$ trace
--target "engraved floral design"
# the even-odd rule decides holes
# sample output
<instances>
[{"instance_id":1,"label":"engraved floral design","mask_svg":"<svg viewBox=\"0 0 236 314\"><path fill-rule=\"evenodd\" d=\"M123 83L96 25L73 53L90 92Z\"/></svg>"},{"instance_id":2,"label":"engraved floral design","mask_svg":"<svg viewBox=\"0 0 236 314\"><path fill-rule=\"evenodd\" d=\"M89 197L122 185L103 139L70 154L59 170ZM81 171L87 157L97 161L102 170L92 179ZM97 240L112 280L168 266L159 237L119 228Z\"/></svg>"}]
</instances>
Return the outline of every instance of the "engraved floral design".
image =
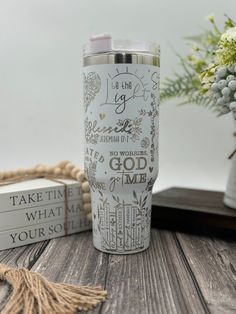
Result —
<instances>
[{"instance_id":1,"label":"engraved floral design","mask_svg":"<svg viewBox=\"0 0 236 314\"><path fill-rule=\"evenodd\" d=\"M110 203L109 205L107 198L105 198L102 192L103 191L98 190L99 196L99 201L100 203L98 205L98 230L101 235L101 228L103 228L102 218L102 214L101 214L105 209L109 210ZM102 237L102 241L106 242L105 238ZM107 245L109 244L107 243L106 243Z\"/></svg>"},{"instance_id":2,"label":"engraved floral design","mask_svg":"<svg viewBox=\"0 0 236 314\"><path fill-rule=\"evenodd\" d=\"M126 126L127 126L127 127L129 130L128 134L129 133L131 133L132 125L132 120L128 119L118 119L117 123L115 124L118 126L122 126L120 127Z\"/></svg>"},{"instance_id":3,"label":"engraved floral design","mask_svg":"<svg viewBox=\"0 0 236 314\"><path fill-rule=\"evenodd\" d=\"M112 197L115 202L116 202L116 205L114 205L114 209L117 209L121 206L129 205L125 203L124 199L121 200L119 197L119 196L112 194Z\"/></svg>"},{"instance_id":4,"label":"engraved floral design","mask_svg":"<svg viewBox=\"0 0 236 314\"><path fill-rule=\"evenodd\" d=\"M158 116L158 111L156 101L156 97L152 92L151 97L152 98L151 107L152 107L150 111L143 109L139 110L139 114L142 116L146 116L146 115L151 118L156 118L154 117Z\"/></svg>"},{"instance_id":5,"label":"engraved floral design","mask_svg":"<svg viewBox=\"0 0 236 314\"><path fill-rule=\"evenodd\" d=\"M150 139L148 137L144 137L141 141L141 147L145 149L149 147L150 143Z\"/></svg>"},{"instance_id":6,"label":"engraved floral design","mask_svg":"<svg viewBox=\"0 0 236 314\"><path fill-rule=\"evenodd\" d=\"M130 135L130 139L134 142L140 139L140 136L142 132L141 124L142 122L142 118L136 118L134 119L124 119L126 120L119 119L117 123L118 126L125 126L123 125L128 124L127 126L129 130L129 132L128 132L131 136Z\"/></svg>"},{"instance_id":7,"label":"engraved floral design","mask_svg":"<svg viewBox=\"0 0 236 314\"><path fill-rule=\"evenodd\" d=\"M156 133L157 127L156 129L156 124L155 119L158 115L159 114L158 111L156 97L152 92L151 94L152 101L151 104L151 110L148 111L144 109L139 110L139 114L142 116L146 116L150 117L151 127L150 133L151 137L151 147L150 149L151 161L154 162L155 145L154 140Z\"/></svg>"},{"instance_id":8,"label":"engraved floral design","mask_svg":"<svg viewBox=\"0 0 236 314\"><path fill-rule=\"evenodd\" d=\"M132 120L131 137L131 139L134 143L135 141L140 139L139 135L142 133L142 129L141 126L142 118L134 118L136 119Z\"/></svg>"},{"instance_id":9,"label":"engraved floral design","mask_svg":"<svg viewBox=\"0 0 236 314\"><path fill-rule=\"evenodd\" d=\"M96 144L97 144L99 138L99 134L98 134L91 132L90 123L88 117L87 117L84 122L85 134L85 139L87 143Z\"/></svg>"},{"instance_id":10,"label":"engraved floral design","mask_svg":"<svg viewBox=\"0 0 236 314\"><path fill-rule=\"evenodd\" d=\"M97 165L97 161L92 161L91 159L85 171L85 172L90 184L91 187L95 181L96 183L96 177Z\"/></svg>"},{"instance_id":11,"label":"engraved floral design","mask_svg":"<svg viewBox=\"0 0 236 314\"><path fill-rule=\"evenodd\" d=\"M139 198L134 190L133 192L133 195L134 199L133 203L136 205L137 205L140 218L142 217L143 221L142 227L142 232L147 233L144 231L146 228L150 228L151 222L151 211L148 205L147 204L148 194L145 196L141 195Z\"/></svg>"},{"instance_id":12,"label":"engraved floral design","mask_svg":"<svg viewBox=\"0 0 236 314\"><path fill-rule=\"evenodd\" d=\"M134 201L132 202L138 206L138 210L141 215L142 213L143 212L141 211L146 210L146 204L148 195L146 195L143 199L142 195L138 198L136 191L134 189L133 193Z\"/></svg>"},{"instance_id":13,"label":"engraved floral design","mask_svg":"<svg viewBox=\"0 0 236 314\"><path fill-rule=\"evenodd\" d=\"M101 86L101 79L99 75L95 72L89 72L87 76L84 74L84 98L85 112L87 112L88 107L97 94L100 90Z\"/></svg>"},{"instance_id":14,"label":"engraved floral design","mask_svg":"<svg viewBox=\"0 0 236 314\"><path fill-rule=\"evenodd\" d=\"M148 191L152 191L153 186L155 182L155 179L154 178L150 178L150 179L147 183L146 189L144 190Z\"/></svg>"}]
</instances>

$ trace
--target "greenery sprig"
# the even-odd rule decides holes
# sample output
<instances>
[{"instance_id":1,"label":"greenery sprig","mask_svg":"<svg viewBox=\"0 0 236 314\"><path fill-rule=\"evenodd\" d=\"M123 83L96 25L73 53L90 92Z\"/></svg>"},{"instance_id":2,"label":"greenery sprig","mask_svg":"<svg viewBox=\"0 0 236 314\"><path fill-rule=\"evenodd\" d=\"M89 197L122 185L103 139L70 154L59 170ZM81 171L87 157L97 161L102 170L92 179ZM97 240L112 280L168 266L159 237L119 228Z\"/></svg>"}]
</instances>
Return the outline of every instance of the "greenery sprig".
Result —
<instances>
[{"instance_id":1,"label":"greenery sprig","mask_svg":"<svg viewBox=\"0 0 236 314\"><path fill-rule=\"evenodd\" d=\"M179 105L190 103L210 108L214 111L219 111L222 113L211 90L211 86L216 80L216 73L220 66L226 66L236 64L236 29L235 24L231 18L227 16L224 25L223 30L220 30L216 24L214 16L211 15L207 18L211 26L211 29L205 29L198 35L184 38L190 46L190 53L183 57L177 54L181 69L180 73L174 72L171 78L167 78L163 81L160 94L161 102L163 102L173 98L181 98Z\"/></svg>"}]
</instances>

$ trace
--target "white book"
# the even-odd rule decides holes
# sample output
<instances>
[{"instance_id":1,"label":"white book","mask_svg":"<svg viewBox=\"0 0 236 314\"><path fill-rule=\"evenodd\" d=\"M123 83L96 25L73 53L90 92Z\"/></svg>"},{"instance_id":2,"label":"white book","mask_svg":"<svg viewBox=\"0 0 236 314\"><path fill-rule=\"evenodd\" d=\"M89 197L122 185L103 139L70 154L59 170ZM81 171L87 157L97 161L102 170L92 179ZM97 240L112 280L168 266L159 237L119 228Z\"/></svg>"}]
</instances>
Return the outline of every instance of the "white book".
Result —
<instances>
[{"instance_id":1,"label":"white book","mask_svg":"<svg viewBox=\"0 0 236 314\"><path fill-rule=\"evenodd\" d=\"M14 211L20 209L32 208L36 206L43 206L61 202L65 200L65 188L63 183L58 183L49 179L41 178L39 179L31 180L12 184L0 187L0 213L3 212ZM78 181L67 179L59 179L67 185L67 194L68 200L74 200L80 198L82 199L82 190L81 185Z\"/></svg>"},{"instance_id":2,"label":"white book","mask_svg":"<svg viewBox=\"0 0 236 314\"><path fill-rule=\"evenodd\" d=\"M40 223L35 225L18 228L0 232L0 250L8 249L25 245L35 243L41 241L63 236L65 235L65 223L64 219L59 219L52 221L41 224ZM67 234L71 234L91 229L91 223L87 221L84 214L79 216L77 215L73 215L68 218L67 223Z\"/></svg>"},{"instance_id":3,"label":"white book","mask_svg":"<svg viewBox=\"0 0 236 314\"><path fill-rule=\"evenodd\" d=\"M83 208L82 199L78 198L74 200L69 200L66 207L65 201L62 201L54 203L41 206L37 205L33 207L25 208L12 211L8 211L0 212L0 231L4 231L8 230L37 224L41 224L52 221L58 219L64 219L65 221L66 215L69 219L72 216L76 217L80 217L85 216ZM67 210L67 215L65 214Z\"/></svg>"},{"instance_id":4,"label":"white book","mask_svg":"<svg viewBox=\"0 0 236 314\"><path fill-rule=\"evenodd\" d=\"M48 179L41 178L33 180L7 185L0 188L0 250L12 248L62 236L66 234L71 234L91 229L91 224L86 218L83 208L81 183L77 181L68 179L60 179L63 183L53 181ZM66 185L67 198L65 198L65 183Z\"/></svg>"}]
</instances>

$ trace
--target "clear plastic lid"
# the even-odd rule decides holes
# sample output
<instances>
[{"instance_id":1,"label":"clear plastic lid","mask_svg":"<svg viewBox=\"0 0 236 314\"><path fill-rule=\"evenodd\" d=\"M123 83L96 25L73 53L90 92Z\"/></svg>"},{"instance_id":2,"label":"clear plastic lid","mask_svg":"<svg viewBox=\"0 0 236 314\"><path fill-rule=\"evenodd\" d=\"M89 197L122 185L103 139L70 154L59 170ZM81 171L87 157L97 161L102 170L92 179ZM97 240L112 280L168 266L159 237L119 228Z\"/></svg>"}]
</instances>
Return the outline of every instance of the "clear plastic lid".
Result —
<instances>
[{"instance_id":1,"label":"clear plastic lid","mask_svg":"<svg viewBox=\"0 0 236 314\"><path fill-rule=\"evenodd\" d=\"M154 55L159 56L160 52L160 48L158 44L152 42L140 40L112 39L111 35L107 34L101 34L90 37L89 42L83 46L83 55L85 56L102 53L121 52L141 53Z\"/></svg>"}]
</instances>

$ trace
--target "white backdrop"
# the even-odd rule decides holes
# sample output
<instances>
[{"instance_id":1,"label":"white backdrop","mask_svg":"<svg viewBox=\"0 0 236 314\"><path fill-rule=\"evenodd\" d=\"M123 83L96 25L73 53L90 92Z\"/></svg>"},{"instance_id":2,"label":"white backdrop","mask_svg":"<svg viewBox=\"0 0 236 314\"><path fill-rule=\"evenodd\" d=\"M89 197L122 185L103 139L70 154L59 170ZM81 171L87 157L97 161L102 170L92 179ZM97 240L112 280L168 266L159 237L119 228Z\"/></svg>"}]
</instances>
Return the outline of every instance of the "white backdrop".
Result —
<instances>
[{"instance_id":1,"label":"white backdrop","mask_svg":"<svg viewBox=\"0 0 236 314\"><path fill-rule=\"evenodd\" d=\"M171 0L98 0L0 0L0 153L0 170L31 166L38 163L54 163L62 159L69 159L78 165L83 166L83 115L82 92L82 44L93 34L108 32L118 38L147 39L161 43L161 76L171 75L178 62L173 50L184 53L189 49L181 38L201 31L201 26L208 26L205 17L210 13L214 12L218 22L222 25L224 13L233 14L236 10L236 0L200 0L196 1L182 0L175 1ZM229 116L218 119L208 110L195 106L175 107L176 101L172 101L161 106L160 139L160 174L155 186L155 191L171 186L182 186L221 190L225 188L230 163L227 158L233 148L233 119Z\"/></svg>"}]
</instances>

